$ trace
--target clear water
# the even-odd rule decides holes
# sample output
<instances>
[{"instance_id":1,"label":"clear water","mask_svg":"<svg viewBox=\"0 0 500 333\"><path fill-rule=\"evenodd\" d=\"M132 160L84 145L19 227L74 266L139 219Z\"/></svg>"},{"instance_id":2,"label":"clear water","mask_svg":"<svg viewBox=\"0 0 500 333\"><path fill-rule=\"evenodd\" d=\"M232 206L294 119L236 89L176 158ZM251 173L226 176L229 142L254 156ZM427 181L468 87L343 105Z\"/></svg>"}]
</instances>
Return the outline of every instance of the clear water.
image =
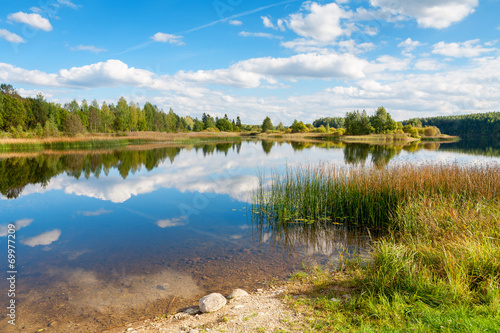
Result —
<instances>
[{"instance_id":1,"label":"clear water","mask_svg":"<svg viewBox=\"0 0 500 333\"><path fill-rule=\"evenodd\" d=\"M3 313L1 325L15 331L36 331L43 328L65 332L96 331L163 314L195 303L198 298L210 292L228 293L236 287L252 290L274 279L283 279L305 262L334 261L342 248L365 255L369 240L364 233L329 224L313 228L295 228L277 233L252 223L251 212L252 189L258 185L258 175L290 165L325 162L347 165L363 164L384 167L392 163L429 161L468 163L500 162L497 148L471 147L458 144L443 145L431 144L402 147L275 142L269 141L250 141L235 143L210 143L187 146L147 145L118 150L56 153L16 153L0 154L0 247L3 253L4 271L7 272L7 224L16 223L16 255L17 263L16 290L16 328L6 324L8 319ZM0 304L8 305L7 291L9 287L4 278L1 284Z\"/></svg>"}]
</instances>

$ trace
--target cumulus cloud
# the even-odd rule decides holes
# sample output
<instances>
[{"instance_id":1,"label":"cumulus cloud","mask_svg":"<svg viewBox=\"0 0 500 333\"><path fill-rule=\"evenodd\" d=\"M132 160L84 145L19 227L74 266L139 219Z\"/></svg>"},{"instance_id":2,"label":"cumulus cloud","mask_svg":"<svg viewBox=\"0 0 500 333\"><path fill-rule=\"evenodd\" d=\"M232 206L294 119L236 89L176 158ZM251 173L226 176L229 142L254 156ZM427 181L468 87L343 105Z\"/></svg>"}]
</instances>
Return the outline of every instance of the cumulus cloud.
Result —
<instances>
[{"instance_id":1,"label":"cumulus cloud","mask_svg":"<svg viewBox=\"0 0 500 333\"><path fill-rule=\"evenodd\" d=\"M184 217L177 217L179 218L174 218L170 219L160 220L155 223L158 227L163 228L168 228L173 227L182 226L186 225L186 218Z\"/></svg>"},{"instance_id":2,"label":"cumulus cloud","mask_svg":"<svg viewBox=\"0 0 500 333\"><path fill-rule=\"evenodd\" d=\"M34 28L39 30L50 31L52 30L52 26L47 18L43 18L40 14L32 13L28 14L23 12L19 12L7 15L8 20L21 23L24 23L33 27Z\"/></svg>"},{"instance_id":3,"label":"cumulus cloud","mask_svg":"<svg viewBox=\"0 0 500 333\"><path fill-rule=\"evenodd\" d=\"M24 240L21 241L22 243L31 247L33 247L41 245L49 245L54 242L58 240L61 234L61 230L57 229L54 230L46 232L34 237L28 238Z\"/></svg>"},{"instance_id":4,"label":"cumulus cloud","mask_svg":"<svg viewBox=\"0 0 500 333\"><path fill-rule=\"evenodd\" d=\"M16 221L13 223L11 223L15 225L15 230L18 231L23 228L28 226L35 220L26 218L25 219L21 219ZM0 237L6 237L8 233L8 225L0 225Z\"/></svg>"},{"instance_id":5,"label":"cumulus cloud","mask_svg":"<svg viewBox=\"0 0 500 333\"><path fill-rule=\"evenodd\" d=\"M236 20L230 20L227 22L231 25L236 26L241 26L243 24L242 21Z\"/></svg>"},{"instance_id":6,"label":"cumulus cloud","mask_svg":"<svg viewBox=\"0 0 500 333\"><path fill-rule=\"evenodd\" d=\"M282 39L282 37L267 33L255 32L251 32L241 31L239 34L239 36L248 37L259 37L271 39Z\"/></svg>"},{"instance_id":7,"label":"cumulus cloud","mask_svg":"<svg viewBox=\"0 0 500 333\"><path fill-rule=\"evenodd\" d=\"M417 41L413 41L411 38L407 38L406 40L398 44L398 47L404 48L404 53L409 53L413 51L417 47L422 45L423 44Z\"/></svg>"},{"instance_id":8,"label":"cumulus cloud","mask_svg":"<svg viewBox=\"0 0 500 333\"><path fill-rule=\"evenodd\" d=\"M347 33L341 28L341 19L349 17L348 13L341 8L335 3L326 4L323 6L315 2L306 2L303 7L303 11L308 12L308 13L301 12L290 15L286 22L287 26L298 35L303 37L310 38L320 42L333 42L339 37Z\"/></svg>"},{"instance_id":9,"label":"cumulus cloud","mask_svg":"<svg viewBox=\"0 0 500 333\"><path fill-rule=\"evenodd\" d=\"M25 43L25 40L21 37L20 36L5 29L0 29L0 38L2 38L12 43Z\"/></svg>"},{"instance_id":10,"label":"cumulus cloud","mask_svg":"<svg viewBox=\"0 0 500 333\"><path fill-rule=\"evenodd\" d=\"M398 1L390 0L370 0L370 4L375 7L378 7L385 11L394 15L401 15L417 19L419 27L441 29L446 28L453 24L461 21L474 12L479 3L479 0L441 0L425 1L403 0Z\"/></svg>"},{"instance_id":11,"label":"cumulus cloud","mask_svg":"<svg viewBox=\"0 0 500 333\"><path fill-rule=\"evenodd\" d=\"M450 43L440 42L434 45L432 53L441 55L449 57L467 57L471 58L480 56L481 54L491 52L497 50L494 48L487 48L479 44L479 39L475 39L460 43Z\"/></svg>"},{"instance_id":12,"label":"cumulus cloud","mask_svg":"<svg viewBox=\"0 0 500 333\"><path fill-rule=\"evenodd\" d=\"M419 59L415 64L415 69L426 71L435 71L439 70L443 68L443 64L439 62L434 59L425 58L423 59Z\"/></svg>"},{"instance_id":13,"label":"cumulus cloud","mask_svg":"<svg viewBox=\"0 0 500 333\"><path fill-rule=\"evenodd\" d=\"M96 46L90 45L78 45L80 46L72 47L71 50L76 51L89 51L96 54L107 51L106 49L98 48Z\"/></svg>"},{"instance_id":14,"label":"cumulus cloud","mask_svg":"<svg viewBox=\"0 0 500 333\"><path fill-rule=\"evenodd\" d=\"M158 32L153 36L151 37L154 41L159 42L174 44L180 45L184 45L184 43L182 40L183 37L181 36Z\"/></svg>"}]
</instances>

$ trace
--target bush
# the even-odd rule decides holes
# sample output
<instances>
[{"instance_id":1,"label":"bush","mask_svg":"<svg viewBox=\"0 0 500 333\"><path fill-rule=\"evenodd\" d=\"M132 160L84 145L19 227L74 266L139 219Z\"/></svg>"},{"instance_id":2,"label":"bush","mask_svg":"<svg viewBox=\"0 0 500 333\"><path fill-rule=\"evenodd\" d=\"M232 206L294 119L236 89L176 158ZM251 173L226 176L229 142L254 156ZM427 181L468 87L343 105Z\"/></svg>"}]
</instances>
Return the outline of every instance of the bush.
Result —
<instances>
[{"instance_id":1,"label":"bush","mask_svg":"<svg viewBox=\"0 0 500 333\"><path fill-rule=\"evenodd\" d=\"M78 134L82 134L86 131L82 123L80 118L76 115L74 114L70 114L66 117L64 129L66 133L71 136L75 136Z\"/></svg>"}]
</instances>

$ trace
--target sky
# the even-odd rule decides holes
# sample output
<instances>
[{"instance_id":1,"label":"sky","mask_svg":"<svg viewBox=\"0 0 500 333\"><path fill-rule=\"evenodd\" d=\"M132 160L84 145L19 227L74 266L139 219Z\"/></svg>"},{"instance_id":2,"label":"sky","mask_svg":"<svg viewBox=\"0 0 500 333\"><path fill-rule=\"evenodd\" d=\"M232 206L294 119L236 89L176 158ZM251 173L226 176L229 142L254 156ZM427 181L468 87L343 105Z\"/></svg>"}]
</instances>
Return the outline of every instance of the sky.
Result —
<instances>
[{"instance_id":1,"label":"sky","mask_svg":"<svg viewBox=\"0 0 500 333\"><path fill-rule=\"evenodd\" d=\"M258 124L268 115L275 124L289 125L296 119L309 123L319 118L344 116L346 112L365 109L370 114L383 105L397 121L418 117L500 111L500 18L500 0L339 0L335 1L187 0L100 1L94 0L4 1L0 9L0 82L12 84L22 96L35 96L40 92L50 101L63 104L72 100L116 103L121 96L142 105L148 101L167 111L172 108L178 115L200 117L204 112L214 116L240 117L243 123Z\"/></svg>"}]
</instances>

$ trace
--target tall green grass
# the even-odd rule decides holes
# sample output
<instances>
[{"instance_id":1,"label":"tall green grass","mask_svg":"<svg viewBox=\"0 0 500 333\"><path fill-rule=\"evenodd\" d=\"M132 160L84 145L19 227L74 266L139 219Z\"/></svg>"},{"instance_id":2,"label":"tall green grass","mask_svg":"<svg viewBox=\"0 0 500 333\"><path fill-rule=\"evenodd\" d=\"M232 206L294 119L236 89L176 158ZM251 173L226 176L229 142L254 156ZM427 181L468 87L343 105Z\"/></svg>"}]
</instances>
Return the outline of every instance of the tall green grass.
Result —
<instances>
[{"instance_id":1,"label":"tall green grass","mask_svg":"<svg viewBox=\"0 0 500 333\"><path fill-rule=\"evenodd\" d=\"M269 178L260 174L260 186L256 192L253 209L260 217L275 223L289 223L299 220L314 221L325 219L341 220L351 225L377 227L386 227L399 206L410 203L418 196L442 195L457 201L471 199L493 199L500 193L500 167L495 164L472 165L446 164L398 164L387 168L343 167L333 166L325 163L320 165L288 168L283 172L272 172Z\"/></svg>"},{"instance_id":2,"label":"tall green grass","mask_svg":"<svg viewBox=\"0 0 500 333\"><path fill-rule=\"evenodd\" d=\"M342 208L347 221L361 225L382 227L388 233L372 245L372 262L362 266L356 261L345 262L341 271L312 273L313 277L302 275L313 287L299 292L308 296L300 301L291 301L294 307L306 314L313 330L327 332L335 331L360 332L500 332L500 164L467 165L426 163L418 165L403 164L381 170L376 168L343 169L326 165L287 170L285 174L271 176L272 182L268 187L262 186L257 208L261 208L269 223L288 223L286 219L280 219L280 212L291 209L296 214L330 214ZM332 302L331 297L341 299L346 292L351 296L343 301ZM307 211L302 208L309 203L317 205Z\"/></svg>"}]
</instances>

